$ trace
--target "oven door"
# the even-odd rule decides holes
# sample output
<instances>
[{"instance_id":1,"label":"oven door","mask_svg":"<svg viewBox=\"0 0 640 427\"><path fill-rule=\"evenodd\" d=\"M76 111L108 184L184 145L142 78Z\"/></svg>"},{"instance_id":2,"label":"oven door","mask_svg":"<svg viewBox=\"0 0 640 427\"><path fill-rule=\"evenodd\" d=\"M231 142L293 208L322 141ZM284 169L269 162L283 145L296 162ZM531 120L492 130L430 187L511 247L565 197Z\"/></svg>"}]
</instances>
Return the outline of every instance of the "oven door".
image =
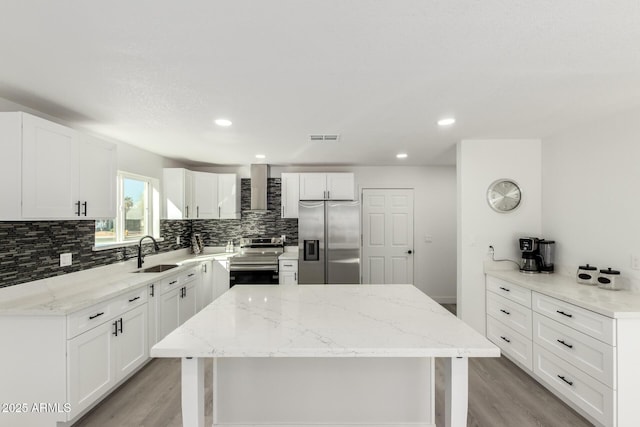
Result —
<instances>
[{"instance_id":1,"label":"oven door","mask_svg":"<svg viewBox=\"0 0 640 427\"><path fill-rule=\"evenodd\" d=\"M230 287L237 285L258 285L263 284L268 285L279 284L279 275L277 266L231 266L230 271Z\"/></svg>"}]
</instances>

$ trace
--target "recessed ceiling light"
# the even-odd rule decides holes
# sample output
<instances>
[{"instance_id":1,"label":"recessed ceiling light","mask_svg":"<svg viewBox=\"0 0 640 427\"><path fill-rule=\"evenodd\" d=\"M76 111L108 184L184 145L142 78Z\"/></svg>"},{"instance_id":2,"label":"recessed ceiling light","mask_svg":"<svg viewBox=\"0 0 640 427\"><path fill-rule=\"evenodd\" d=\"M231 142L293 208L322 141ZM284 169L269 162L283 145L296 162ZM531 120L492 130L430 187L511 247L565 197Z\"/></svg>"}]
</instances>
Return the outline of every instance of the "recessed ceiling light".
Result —
<instances>
[{"instance_id":1,"label":"recessed ceiling light","mask_svg":"<svg viewBox=\"0 0 640 427\"><path fill-rule=\"evenodd\" d=\"M265 159L266 157L266 155L262 154L256 154L255 157L259 159Z\"/></svg>"},{"instance_id":2,"label":"recessed ceiling light","mask_svg":"<svg viewBox=\"0 0 640 427\"><path fill-rule=\"evenodd\" d=\"M231 120L219 118L221 119L216 119L214 122L216 125L224 127L227 127L232 125L232 124Z\"/></svg>"},{"instance_id":3,"label":"recessed ceiling light","mask_svg":"<svg viewBox=\"0 0 640 427\"><path fill-rule=\"evenodd\" d=\"M440 126L446 126L451 125L455 123L455 118L451 118L445 118L438 121L437 124Z\"/></svg>"},{"instance_id":4,"label":"recessed ceiling light","mask_svg":"<svg viewBox=\"0 0 640 427\"><path fill-rule=\"evenodd\" d=\"M400 153L395 156L399 159L403 159L408 157L408 154L406 153Z\"/></svg>"}]
</instances>

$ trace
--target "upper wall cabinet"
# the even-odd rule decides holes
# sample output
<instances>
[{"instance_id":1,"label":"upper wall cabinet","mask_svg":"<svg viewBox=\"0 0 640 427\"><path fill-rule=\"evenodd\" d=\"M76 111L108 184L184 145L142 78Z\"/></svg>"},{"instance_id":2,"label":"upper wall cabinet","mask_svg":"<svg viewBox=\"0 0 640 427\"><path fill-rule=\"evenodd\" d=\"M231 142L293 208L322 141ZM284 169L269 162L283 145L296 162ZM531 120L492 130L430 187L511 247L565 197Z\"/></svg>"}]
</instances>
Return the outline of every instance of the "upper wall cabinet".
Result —
<instances>
[{"instance_id":1,"label":"upper wall cabinet","mask_svg":"<svg viewBox=\"0 0 640 427\"><path fill-rule=\"evenodd\" d=\"M165 219L193 219L195 206L193 202L194 178L193 172L182 168L165 168L163 171L163 190Z\"/></svg>"},{"instance_id":2,"label":"upper wall cabinet","mask_svg":"<svg viewBox=\"0 0 640 427\"><path fill-rule=\"evenodd\" d=\"M180 168L164 168L163 173L164 201L165 219L233 219L240 218L240 205L239 180L237 174L220 174L191 171Z\"/></svg>"},{"instance_id":3,"label":"upper wall cabinet","mask_svg":"<svg viewBox=\"0 0 640 427\"><path fill-rule=\"evenodd\" d=\"M0 132L3 142L3 156L0 162L7 185L1 190L3 205L0 211L0 219L90 219L115 217L117 152L116 145L85 136L71 129L25 113L0 113Z\"/></svg>"},{"instance_id":4,"label":"upper wall cabinet","mask_svg":"<svg viewBox=\"0 0 640 427\"><path fill-rule=\"evenodd\" d=\"M224 219L239 219L241 216L240 210L241 204L240 180L238 174L217 174L218 180L218 210L219 218Z\"/></svg>"},{"instance_id":5,"label":"upper wall cabinet","mask_svg":"<svg viewBox=\"0 0 640 427\"><path fill-rule=\"evenodd\" d=\"M300 185L300 200L355 200L355 181L353 173L299 173Z\"/></svg>"},{"instance_id":6,"label":"upper wall cabinet","mask_svg":"<svg viewBox=\"0 0 640 427\"><path fill-rule=\"evenodd\" d=\"M281 218L298 218L298 203L300 199L300 177L298 173L281 173Z\"/></svg>"}]
</instances>

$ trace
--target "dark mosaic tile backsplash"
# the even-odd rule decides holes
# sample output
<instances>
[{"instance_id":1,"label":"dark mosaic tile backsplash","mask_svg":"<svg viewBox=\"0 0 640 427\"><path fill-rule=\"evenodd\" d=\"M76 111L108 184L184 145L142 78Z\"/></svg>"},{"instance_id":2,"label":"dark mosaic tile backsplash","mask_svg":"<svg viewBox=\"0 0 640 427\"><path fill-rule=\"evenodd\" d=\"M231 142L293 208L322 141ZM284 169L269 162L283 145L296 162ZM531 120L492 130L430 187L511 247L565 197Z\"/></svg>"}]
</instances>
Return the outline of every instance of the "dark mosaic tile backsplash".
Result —
<instances>
[{"instance_id":1,"label":"dark mosaic tile backsplash","mask_svg":"<svg viewBox=\"0 0 640 427\"><path fill-rule=\"evenodd\" d=\"M95 221L11 221L0 223L0 287L4 287L115 263L137 256L137 247L124 247L95 252L91 249L94 244ZM270 178L268 182L268 213L259 213L247 212L250 208L250 179L243 179L241 187L242 205L242 218L235 220L160 220L160 234L165 240L159 243L161 252L173 251L190 246L190 239L193 232L201 233L207 246L223 246L231 239L236 245L241 237L268 237L286 235L288 244L297 244L297 219L281 219L280 179ZM73 254L73 265L66 267L59 267L59 254L69 252ZM176 236L181 236L181 245L176 245ZM145 251L152 252L152 247L148 244Z\"/></svg>"}]
</instances>

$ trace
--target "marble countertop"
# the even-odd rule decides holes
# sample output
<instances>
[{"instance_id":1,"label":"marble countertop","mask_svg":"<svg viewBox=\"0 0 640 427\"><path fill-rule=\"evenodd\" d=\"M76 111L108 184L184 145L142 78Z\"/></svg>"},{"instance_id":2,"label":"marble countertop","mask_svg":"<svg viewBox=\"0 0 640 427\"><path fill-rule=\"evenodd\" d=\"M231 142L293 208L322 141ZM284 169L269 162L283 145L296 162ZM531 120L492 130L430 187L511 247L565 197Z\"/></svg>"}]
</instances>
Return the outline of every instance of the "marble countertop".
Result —
<instances>
[{"instance_id":1,"label":"marble countertop","mask_svg":"<svg viewBox=\"0 0 640 427\"><path fill-rule=\"evenodd\" d=\"M279 256L279 260L296 260L296 262L299 258L299 254L298 250L294 250L296 251L286 251L282 254Z\"/></svg>"},{"instance_id":2,"label":"marble countertop","mask_svg":"<svg viewBox=\"0 0 640 427\"><path fill-rule=\"evenodd\" d=\"M486 270L486 274L561 300L590 310L611 318L640 318L640 293L624 290L614 291L601 289L596 286L582 285L577 283L575 278L557 274L524 274L516 270Z\"/></svg>"},{"instance_id":3,"label":"marble countertop","mask_svg":"<svg viewBox=\"0 0 640 427\"><path fill-rule=\"evenodd\" d=\"M185 250L146 256L144 268L159 264L178 264L179 266L161 273L133 273L138 270L135 259L124 262L35 281L0 289L0 315L66 315L108 299L113 298L168 276L176 274L193 267L193 263L216 259L226 259L236 254L232 253L206 252L202 255L194 256Z\"/></svg>"},{"instance_id":4,"label":"marble countertop","mask_svg":"<svg viewBox=\"0 0 640 427\"><path fill-rule=\"evenodd\" d=\"M496 346L412 285L309 285L290 287L271 285L235 286L195 315L153 347L150 355L154 357L458 357L498 357L501 353Z\"/></svg>"}]
</instances>

